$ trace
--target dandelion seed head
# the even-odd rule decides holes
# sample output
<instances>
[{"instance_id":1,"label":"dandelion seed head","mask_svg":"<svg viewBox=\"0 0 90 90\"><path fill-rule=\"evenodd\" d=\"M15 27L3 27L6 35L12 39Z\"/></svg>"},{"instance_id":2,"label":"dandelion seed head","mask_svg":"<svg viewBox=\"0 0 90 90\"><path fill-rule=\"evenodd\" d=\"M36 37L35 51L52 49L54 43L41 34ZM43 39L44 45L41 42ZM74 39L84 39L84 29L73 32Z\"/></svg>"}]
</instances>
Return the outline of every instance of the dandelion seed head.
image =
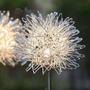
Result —
<instances>
[{"instance_id":1,"label":"dandelion seed head","mask_svg":"<svg viewBox=\"0 0 90 90\"><path fill-rule=\"evenodd\" d=\"M26 64L24 63L28 62L30 63L27 68L26 70L29 71L31 68L34 74L35 73L40 69L42 69L42 72L44 75L45 71L50 71L48 70L54 69L59 75L62 71L62 69L76 69L80 65L75 61L81 58L83 56L77 51L85 47L84 45L81 45L78 43L82 41L82 38L80 38L77 36L79 33L79 29L78 31L74 25L74 22L72 18L68 17L64 20L63 21L62 15L60 12L59 16L57 12L55 12L47 15L45 19L42 15L43 14L38 13L38 16L34 15L35 14L28 15L27 14L25 19L23 19L24 24L23 29L27 31L28 31L28 37L23 47L23 52L24 50L25 54L23 53L20 57L20 61L21 59L22 64ZM20 48L17 49L22 52L22 49ZM20 41L19 45L21 43ZM59 19L60 17L60 21Z\"/></svg>"},{"instance_id":2,"label":"dandelion seed head","mask_svg":"<svg viewBox=\"0 0 90 90\"><path fill-rule=\"evenodd\" d=\"M15 59L14 51L14 47L16 44L15 40L17 32L19 29L21 24L19 20L18 19L14 20L10 18L10 14L9 11L5 12L6 11L1 12L0 10L0 62L4 65L8 64L14 66L15 64L13 59Z\"/></svg>"}]
</instances>

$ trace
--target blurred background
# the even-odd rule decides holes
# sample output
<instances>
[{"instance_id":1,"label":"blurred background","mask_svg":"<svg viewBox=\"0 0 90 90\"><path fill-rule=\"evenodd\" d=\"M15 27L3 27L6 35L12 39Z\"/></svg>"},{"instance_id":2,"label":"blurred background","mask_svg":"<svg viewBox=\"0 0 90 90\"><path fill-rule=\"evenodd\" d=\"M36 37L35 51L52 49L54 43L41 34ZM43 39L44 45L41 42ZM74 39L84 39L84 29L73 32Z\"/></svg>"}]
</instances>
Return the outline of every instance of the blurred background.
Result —
<instances>
[{"instance_id":1,"label":"blurred background","mask_svg":"<svg viewBox=\"0 0 90 90\"><path fill-rule=\"evenodd\" d=\"M73 18L76 23L75 22L75 26L81 31L80 36L83 37L83 41L82 43L86 45L86 48L84 50L80 51L85 54L86 57L82 59L79 61L77 62L80 64L80 68L79 68L75 70L67 70L63 71L61 75L57 75L56 72L52 71L51 72L51 90L90 90L90 55L89 48L90 50L89 44L90 44L89 40L90 36L90 0L0 0L0 9L1 11L6 10L10 10L11 14L12 17L16 18L20 18L25 17L25 14L29 14L32 12L37 13L37 11L39 11L43 14L45 15L48 13L55 11L63 13L63 18L65 18L68 16ZM37 74L32 74L32 71L26 72L25 69L27 65L23 67L22 67L19 65L18 64L15 68L7 66L5 68L1 63L0 66L0 90L47 90L47 73L44 74L46 75L42 75L41 70L36 73Z\"/></svg>"}]
</instances>

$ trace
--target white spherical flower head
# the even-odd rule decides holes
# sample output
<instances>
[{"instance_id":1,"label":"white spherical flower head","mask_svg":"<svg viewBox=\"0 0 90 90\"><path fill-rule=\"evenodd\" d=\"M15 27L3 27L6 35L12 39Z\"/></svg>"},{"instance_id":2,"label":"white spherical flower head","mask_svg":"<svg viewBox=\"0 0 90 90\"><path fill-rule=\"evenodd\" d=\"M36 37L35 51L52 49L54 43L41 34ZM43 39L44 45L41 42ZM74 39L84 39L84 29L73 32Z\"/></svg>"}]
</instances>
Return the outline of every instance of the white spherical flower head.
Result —
<instances>
[{"instance_id":1,"label":"white spherical flower head","mask_svg":"<svg viewBox=\"0 0 90 90\"><path fill-rule=\"evenodd\" d=\"M48 70L54 69L59 75L62 71L62 69L76 69L80 65L75 61L81 58L80 57L84 56L77 51L85 47L84 45L81 45L78 43L82 41L82 38L75 36L79 34L79 29L78 31L74 25L74 20L73 22L72 18L67 17L64 21L62 17L61 18L59 21L59 17L63 15L60 14L59 16L58 13L54 12L55 13L48 14L46 18L44 18L39 12L37 16L33 14L29 15L26 15L26 19L23 19L24 24L23 29L28 32L27 35L28 36L23 48L23 51L27 54L22 54L22 56L20 57L22 64L25 64L26 62L30 62L26 70L29 71L31 68L34 74L35 73L41 68L44 75L45 71L50 71ZM19 51L22 51L22 48L18 48Z\"/></svg>"},{"instance_id":2,"label":"white spherical flower head","mask_svg":"<svg viewBox=\"0 0 90 90\"><path fill-rule=\"evenodd\" d=\"M0 13L0 62L4 65L8 64L14 66L15 64L13 59L15 59L14 50L13 51L15 44L16 46L15 37L16 39L16 35L19 29L21 24L20 23L18 19L14 20L11 20L14 18L9 18L10 16L9 11L5 12L5 11L1 12Z\"/></svg>"}]
</instances>

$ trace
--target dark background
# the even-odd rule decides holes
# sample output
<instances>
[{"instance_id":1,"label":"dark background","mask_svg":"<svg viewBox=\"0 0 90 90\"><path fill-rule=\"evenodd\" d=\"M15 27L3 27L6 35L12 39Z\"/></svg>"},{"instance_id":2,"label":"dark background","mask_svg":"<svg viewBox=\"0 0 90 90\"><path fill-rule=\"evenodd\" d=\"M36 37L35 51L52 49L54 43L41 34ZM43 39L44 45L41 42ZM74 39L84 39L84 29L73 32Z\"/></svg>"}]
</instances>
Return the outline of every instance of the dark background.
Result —
<instances>
[{"instance_id":1,"label":"dark background","mask_svg":"<svg viewBox=\"0 0 90 90\"><path fill-rule=\"evenodd\" d=\"M86 48L84 50L80 51L85 54L86 57L82 59L78 62L80 64L80 68L79 68L75 70L67 70L63 71L61 75L57 75L55 71L51 71L51 90L90 90L90 62L89 57L90 59L89 53L90 55L89 48L90 50L89 46L90 42L89 43L90 34L89 29L90 31L90 0L0 0L0 10L10 10L11 14L12 17L16 18L20 18L20 19L26 15L24 14L33 12L36 13L37 11L37 10L46 15L46 14L55 11L64 13L63 14L63 18L65 18L68 16L73 18L76 23L75 22L75 26L81 31L80 36L83 37L83 41L82 43L86 45ZM27 65L26 65L23 67L22 68L19 64L15 67L14 68L9 66L4 67L1 63L0 65L0 90L47 90L47 73L44 74L46 75L42 75L41 71L39 71L35 74L32 74L32 71L26 72L25 69Z\"/></svg>"}]
</instances>

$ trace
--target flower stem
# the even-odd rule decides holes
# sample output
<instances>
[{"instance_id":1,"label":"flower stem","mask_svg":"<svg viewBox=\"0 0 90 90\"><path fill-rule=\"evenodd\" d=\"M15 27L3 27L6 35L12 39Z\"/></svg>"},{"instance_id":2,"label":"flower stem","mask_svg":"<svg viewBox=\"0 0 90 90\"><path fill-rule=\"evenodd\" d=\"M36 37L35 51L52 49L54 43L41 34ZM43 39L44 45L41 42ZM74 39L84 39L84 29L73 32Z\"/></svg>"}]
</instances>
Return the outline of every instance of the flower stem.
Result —
<instances>
[{"instance_id":1,"label":"flower stem","mask_svg":"<svg viewBox=\"0 0 90 90\"><path fill-rule=\"evenodd\" d=\"M51 75L49 74L51 74L49 70L48 73L48 90L51 90Z\"/></svg>"}]
</instances>

